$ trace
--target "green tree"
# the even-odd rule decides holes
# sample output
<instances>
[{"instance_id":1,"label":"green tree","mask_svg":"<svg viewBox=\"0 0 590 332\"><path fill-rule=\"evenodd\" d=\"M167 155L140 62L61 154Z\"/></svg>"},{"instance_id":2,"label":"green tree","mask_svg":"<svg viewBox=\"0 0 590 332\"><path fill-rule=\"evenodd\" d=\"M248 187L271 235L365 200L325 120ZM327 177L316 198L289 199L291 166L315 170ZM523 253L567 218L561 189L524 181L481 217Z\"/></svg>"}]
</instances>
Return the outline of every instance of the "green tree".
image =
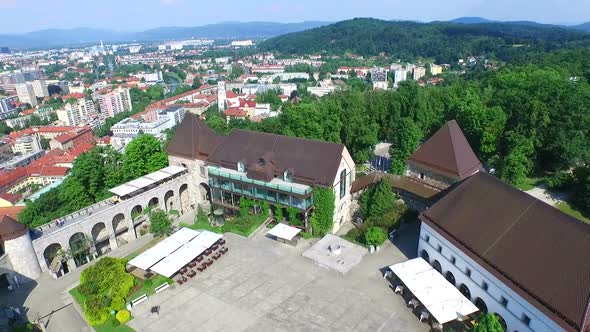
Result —
<instances>
[{"instance_id":1,"label":"green tree","mask_svg":"<svg viewBox=\"0 0 590 332\"><path fill-rule=\"evenodd\" d=\"M379 227L371 227L369 228L368 228L365 234L365 243L368 245L379 246L383 244L387 238L387 235L383 229Z\"/></svg>"},{"instance_id":2,"label":"green tree","mask_svg":"<svg viewBox=\"0 0 590 332\"><path fill-rule=\"evenodd\" d=\"M417 126L413 120L407 117L405 117L400 119L394 131L389 152L392 160L391 172L395 174L403 174L405 170L405 164L407 159L415 152L419 145L423 135L422 130Z\"/></svg>"},{"instance_id":3,"label":"green tree","mask_svg":"<svg viewBox=\"0 0 590 332\"><path fill-rule=\"evenodd\" d=\"M501 325L501 324L497 317L493 314L489 313L489 314L484 315L480 318L478 323L471 329L471 332L503 332L505 331Z\"/></svg>"},{"instance_id":4,"label":"green tree","mask_svg":"<svg viewBox=\"0 0 590 332\"><path fill-rule=\"evenodd\" d=\"M584 216L590 216L590 166L582 166L575 169L573 173L572 200L572 204L580 210Z\"/></svg>"},{"instance_id":5,"label":"green tree","mask_svg":"<svg viewBox=\"0 0 590 332\"><path fill-rule=\"evenodd\" d=\"M12 133L12 128L11 128L7 125L5 121L1 121L0 124L0 134L1 134L5 135L10 133L11 131Z\"/></svg>"},{"instance_id":6,"label":"green tree","mask_svg":"<svg viewBox=\"0 0 590 332\"><path fill-rule=\"evenodd\" d=\"M150 213L150 231L154 236L158 236L171 233L172 224L170 219L167 215L163 210L158 209Z\"/></svg>"},{"instance_id":7,"label":"green tree","mask_svg":"<svg viewBox=\"0 0 590 332\"><path fill-rule=\"evenodd\" d=\"M157 139L150 135L140 135L128 144L125 150L125 154L123 160L123 167L125 175L129 180L137 178L151 172L156 171L168 165L168 161L166 153L162 149L160 142Z\"/></svg>"}]
</instances>

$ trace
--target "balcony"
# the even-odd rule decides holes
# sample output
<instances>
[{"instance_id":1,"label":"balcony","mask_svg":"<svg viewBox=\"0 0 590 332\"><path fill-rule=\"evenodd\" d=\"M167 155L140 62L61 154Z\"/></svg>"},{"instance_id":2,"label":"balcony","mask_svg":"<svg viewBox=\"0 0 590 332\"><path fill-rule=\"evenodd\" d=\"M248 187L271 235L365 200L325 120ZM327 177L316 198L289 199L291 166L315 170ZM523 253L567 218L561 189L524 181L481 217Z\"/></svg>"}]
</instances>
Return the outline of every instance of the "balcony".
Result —
<instances>
[{"instance_id":1,"label":"balcony","mask_svg":"<svg viewBox=\"0 0 590 332\"><path fill-rule=\"evenodd\" d=\"M304 196L309 195L313 190L310 186L294 183L287 182L276 178L269 182L260 181L251 179L246 176L245 173L240 172L229 169L210 166L208 168L209 175L212 175L242 182L247 184L251 184L273 190ZM229 188L224 188L222 184L222 189L227 190L232 190Z\"/></svg>"}]
</instances>

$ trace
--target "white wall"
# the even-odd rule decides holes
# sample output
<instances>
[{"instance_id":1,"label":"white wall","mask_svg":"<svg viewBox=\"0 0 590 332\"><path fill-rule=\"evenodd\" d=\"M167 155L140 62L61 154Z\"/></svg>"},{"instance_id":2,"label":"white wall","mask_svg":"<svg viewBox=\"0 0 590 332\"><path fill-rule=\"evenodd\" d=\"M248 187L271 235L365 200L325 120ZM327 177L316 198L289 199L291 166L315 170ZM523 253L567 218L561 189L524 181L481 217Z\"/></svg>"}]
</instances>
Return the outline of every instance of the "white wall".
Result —
<instances>
[{"instance_id":1,"label":"white wall","mask_svg":"<svg viewBox=\"0 0 590 332\"><path fill-rule=\"evenodd\" d=\"M342 156L339 167L334 180L333 185L335 200L334 223L332 231L334 234L339 230L342 224L349 220L351 213L350 209L352 201L352 196L350 192L351 186L355 178L355 165L351 156L345 147L344 147ZM343 170L346 170L347 177L346 178L346 194L340 199L340 175Z\"/></svg>"},{"instance_id":2,"label":"white wall","mask_svg":"<svg viewBox=\"0 0 590 332\"><path fill-rule=\"evenodd\" d=\"M520 332L529 331L541 332L548 331L566 331L536 308L453 245L422 221L418 249L419 258L424 250L428 252L431 264L436 260L441 264L443 276L450 270L455 279L457 289L462 283L467 286L471 294L471 300L475 303L476 298L480 298L486 303L489 313L496 313L503 317L508 327L507 331L512 332L516 331ZM522 320L523 315L527 316L531 319L528 327ZM506 308L501 304L503 296L508 302ZM483 287L484 281L488 286L487 292ZM466 273L468 268L471 272L470 277ZM455 263L451 262L454 257Z\"/></svg>"}]
</instances>

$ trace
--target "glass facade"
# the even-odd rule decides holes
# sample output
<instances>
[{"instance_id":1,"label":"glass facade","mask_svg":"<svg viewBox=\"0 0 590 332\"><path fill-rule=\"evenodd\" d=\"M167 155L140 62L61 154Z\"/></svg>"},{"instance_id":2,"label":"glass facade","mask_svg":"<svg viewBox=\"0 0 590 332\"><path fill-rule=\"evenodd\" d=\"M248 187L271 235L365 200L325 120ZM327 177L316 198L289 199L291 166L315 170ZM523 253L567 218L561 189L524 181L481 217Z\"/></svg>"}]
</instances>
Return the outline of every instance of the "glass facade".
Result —
<instances>
[{"instance_id":1,"label":"glass facade","mask_svg":"<svg viewBox=\"0 0 590 332\"><path fill-rule=\"evenodd\" d=\"M243 175L230 170L209 166L209 184L212 190L212 200L221 202L225 205L230 205L235 207L239 207L239 198L236 198L237 195L259 200L263 200L273 204L279 204L294 207L300 210L305 211L312 207L314 202L312 191L312 187L287 183L273 183L250 179Z\"/></svg>"}]
</instances>

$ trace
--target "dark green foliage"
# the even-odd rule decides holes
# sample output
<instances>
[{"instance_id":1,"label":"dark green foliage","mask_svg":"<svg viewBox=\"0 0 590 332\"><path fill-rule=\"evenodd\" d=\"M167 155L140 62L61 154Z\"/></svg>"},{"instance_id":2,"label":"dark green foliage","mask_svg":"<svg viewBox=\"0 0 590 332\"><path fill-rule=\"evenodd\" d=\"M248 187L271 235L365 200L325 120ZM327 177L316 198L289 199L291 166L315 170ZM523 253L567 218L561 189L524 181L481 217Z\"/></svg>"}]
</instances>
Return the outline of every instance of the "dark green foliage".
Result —
<instances>
[{"instance_id":1,"label":"dark green foliage","mask_svg":"<svg viewBox=\"0 0 590 332\"><path fill-rule=\"evenodd\" d=\"M158 236L170 233L172 224L170 219L166 213L162 210L158 209L150 213L150 228L149 230L154 236Z\"/></svg>"},{"instance_id":2,"label":"dark green foliage","mask_svg":"<svg viewBox=\"0 0 590 332\"><path fill-rule=\"evenodd\" d=\"M196 223L208 223L208 218L206 212L199 206L197 211L196 218Z\"/></svg>"},{"instance_id":3,"label":"dark green foliage","mask_svg":"<svg viewBox=\"0 0 590 332\"><path fill-rule=\"evenodd\" d=\"M365 219L380 217L395 207L397 196L393 191L389 182L385 179L380 181L376 186L372 186L362 193L360 198L361 212Z\"/></svg>"},{"instance_id":4,"label":"dark green foliage","mask_svg":"<svg viewBox=\"0 0 590 332\"><path fill-rule=\"evenodd\" d=\"M471 330L471 332L505 332L501 325L499 320L495 315L490 313L482 316L479 321Z\"/></svg>"},{"instance_id":5,"label":"dark green foliage","mask_svg":"<svg viewBox=\"0 0 590 332\"><path fill-rule=\"evenodd\" d=\"M96 147L89 151L80 155L76 160L70 174L61 185L45 193L33 202L27 202L27 206L19 215L19 220L29 227L36 227L95 203L111 196L108 190L127 181L131 180L164 167L168 165L167 154L161 150L160 144L154 137L145 135L133 140L127 147L125 156L108 147Z\"/></svg>"},{"instance_id":6,"label":"dark green foliage","mask_svg":"<svg viewBox=\"0 0 590 332\"><path fill-rule=\"evenodd\" d=\"M572 204L585 216L590 217L590 166L583 166L575 169L573 173L572 198Z\"/></svg>"},{"instance_id":7,"label":"dark green foliage","mask_svg":"<svg viewBox=\"0 0 590 332\"><path fill-rule=\"evenodd\" d=\"M305 31L272 38L260 44L262 50L278 51L285 54L311 54L325 52L332 54L343 54L347 52L369 56L384 52L405 60L412 60L418 57L435 58L437 63L450 63L470 55L493 55L503 60L512 59L515 55L523 52L520 47L511 47L523 43L529 52L589 44L590 36L582 32L556 28L544 28L521 25L497 23L467 25L439 22L427 23L384 21L375 19L359 18Z\"/></svg>"},{"instance_id":8,"label":"dark green foliage","mask_svg":"<svg viewBox=\"0 0 590 332\"><path fill-rule=\"evenodd\" d=\"M423 134L422 130L419 128L411 118L403 117L396 125L393 135L392 144L389 151L392 161L391 172L395 174L403 174L406 168L405 162L411 154L415 152L419 145Z\"/></svg>"},{"instance_id":9,"label":"dark green foliage","mask_svg":"<svg viewBox=\"0 0 590 332\"><path fill-rule=\"evenodd\" d=\"M262 93L258 93L256 99L256 103L267 103L271 105L271 109L274 111L278 109L281 106L282 102L277 93L273 90L269 90L266 92Z\"/></svg>"},{"instance_id":10,"label":"dark green foliage","mask_svg":"<svg viewBox=\"0 0 590 332\"><path fill-rule=\"evenodd\" d=\"M287 215L288 217L287 218L290 224L295 225L297 225L301 223L297 216L298 216L299 210L295 209L297 208L291 207L290 206L286 208Z\"/></svg>"},{"instance_id":11,"label":"dark green foliage","mask_svg":"<svg viewBox=\"0 0 590 332\"><path fill-rule=\"evenodd\" d=\"M331 232L333 224L335 205L335 196L333 188L324 188L316 187L313 192L314 198L314 206L315 208L310 219L313 235L320 237L325 235Z\"/></svg>"},{"instance_id":12,"label":"dark green foliage","mask_svg":"<svg viewBox=\"0 0 590 332\"><path fill-rule=\"evenodd\" d=\"M279 222L281 222L284 218L283 212L283 208L279 205L275 205L274 215L276 220Z\"/></svg>"}]
</instances>

